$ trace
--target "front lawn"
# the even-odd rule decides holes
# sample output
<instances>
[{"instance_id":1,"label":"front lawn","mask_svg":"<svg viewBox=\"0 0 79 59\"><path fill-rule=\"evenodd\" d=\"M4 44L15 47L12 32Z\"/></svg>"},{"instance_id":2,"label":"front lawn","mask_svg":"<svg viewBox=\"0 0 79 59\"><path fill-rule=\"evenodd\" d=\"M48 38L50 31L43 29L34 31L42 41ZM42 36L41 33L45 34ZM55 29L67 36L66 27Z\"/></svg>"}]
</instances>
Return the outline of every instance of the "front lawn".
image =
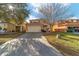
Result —
<instances>
[{"instance_id":1,"label":"front lawn","mask_svg":"<svg viewBox=\"0 0 79 59\"><path fill-rule=\"evenodd\" d=\"M59 34L60 34L60 38L58 40L56 37L57 33L53 33L52 34L44 35L47 39L49 43L56 47L57 49L61 51L62 54L67 55L79 55L79 34L68 33L58 33Z\"/></svg>"},{"instance_id":2,"label":"front lawn","mask_svg":"<svg viewBox=\"0 0 79 59\"><path fill-rule=\"evenodd\" d=\"M18 36L22 35L24 33L15 33L11 34L0 34L0 45L12 39L17 37Z\"/></svg>"}]
</instances>

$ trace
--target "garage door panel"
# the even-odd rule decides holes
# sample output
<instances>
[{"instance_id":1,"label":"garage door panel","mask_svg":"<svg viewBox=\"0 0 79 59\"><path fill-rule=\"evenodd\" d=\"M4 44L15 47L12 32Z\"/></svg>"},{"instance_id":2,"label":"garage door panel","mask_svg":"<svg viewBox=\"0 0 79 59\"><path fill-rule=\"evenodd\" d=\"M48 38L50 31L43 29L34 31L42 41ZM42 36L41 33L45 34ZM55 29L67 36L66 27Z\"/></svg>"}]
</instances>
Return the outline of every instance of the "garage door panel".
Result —
<instances>
[{"instance_id":1,"label":"garage door panel","mask_svg":"<svg viewBox=\"0 0 79 59\"><path fill-rule=\"evenodd\" d=\"M28 27L28 32L41 32L41 27L39 26L32 26Z\"/></svg>"}]
</instances>

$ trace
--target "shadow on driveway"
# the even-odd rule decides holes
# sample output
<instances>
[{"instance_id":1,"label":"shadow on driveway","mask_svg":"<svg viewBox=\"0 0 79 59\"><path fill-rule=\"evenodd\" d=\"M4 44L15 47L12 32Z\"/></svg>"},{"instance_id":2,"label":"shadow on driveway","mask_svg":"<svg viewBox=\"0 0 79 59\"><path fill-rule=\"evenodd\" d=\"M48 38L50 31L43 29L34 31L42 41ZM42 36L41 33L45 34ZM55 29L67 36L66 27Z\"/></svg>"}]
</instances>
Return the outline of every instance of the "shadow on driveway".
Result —
<instances>
[{"instance_id":1,"label":"shadow on driveway","mask_svg":"<svg viewBox=\"0 0 79 59\"><path fill-rule=\"evenodd\" d=\"M33 40L31 39L26 41L25 39L27 38L24 39L24 37L22 41L19 42L21 42L21 46L17 47L19 48L17 49L14 51L13 51L9 54L7 55L12 56L59 56L62 55L50 47L45 45L46 44L44 44L37 40Z\"/></svg>"}]
</instances>

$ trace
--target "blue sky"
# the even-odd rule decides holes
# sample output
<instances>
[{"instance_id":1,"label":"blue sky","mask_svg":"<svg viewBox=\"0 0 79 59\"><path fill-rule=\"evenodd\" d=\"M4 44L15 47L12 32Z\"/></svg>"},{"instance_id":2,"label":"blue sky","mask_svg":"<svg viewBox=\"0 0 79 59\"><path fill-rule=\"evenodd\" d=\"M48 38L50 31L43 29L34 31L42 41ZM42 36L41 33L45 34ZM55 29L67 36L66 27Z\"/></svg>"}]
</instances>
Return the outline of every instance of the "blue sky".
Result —
<instances>
[{"instance_id":1,"label":"blue sky","mask_svg":"<svg viewBox=\"0 0 79 59\"><path fill-rule=\"evenodd\" d=\"M35 19L43 16L42 14L41 16L37 8L40 6L40 3L33 3L29 5L30 10L31 8L31 13L29 19ZM66 3L65 2L64 6L69 6L70 8L70 10L69 11L75 16L71 18L76 18L74 19L79 18L79 3L68 3L70 4Z\"/></svg>"},{"instance_id":2,"label":"blue sky","mask_svg":"<svg viewBox=\"0 0 79 59\"><path fill-rule=\"evenodd\" d=\"M75 15L73 16L79 18L79 3L74 3L70 5L70 12L71 12Z\"/></svg>"}]
</instances>

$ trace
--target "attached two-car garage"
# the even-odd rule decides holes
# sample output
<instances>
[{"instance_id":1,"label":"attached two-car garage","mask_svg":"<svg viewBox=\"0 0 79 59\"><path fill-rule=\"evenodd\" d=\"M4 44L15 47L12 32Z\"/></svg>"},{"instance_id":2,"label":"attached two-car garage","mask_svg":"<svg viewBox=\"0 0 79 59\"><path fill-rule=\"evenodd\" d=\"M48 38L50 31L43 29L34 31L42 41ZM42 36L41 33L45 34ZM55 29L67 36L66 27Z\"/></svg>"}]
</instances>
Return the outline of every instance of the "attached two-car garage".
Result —
<instances>
[{"instance_id":1,"label":"attached two-car garage","mask_svg":"<svg viewBox=\"0 0 79 59\"><path fill-rule=\"evenodd\" d=\"M28 22L26 26L27 28L27 32L44 32L42 31L46 32L48 29L48 24L49 26L48 21L44 20L30 20L30 22Z\"/></svg>"},{"instance_id":2,"label":"attached two-car garage","mask_svg":"<svg viewBox=\"0 0 79 59\"><path fill-rule=\"evenodd\" d=\"M28 32L41 32L41 26L29 26L28 28Z\"/></svg>"},{"instance_id":3,"label":"attached two-car garage","mask_svg":"<svg viewBox=\"0 0 79 59\"><path fill-rule=\"evenodd\" d=\"M32 23L28 25L28 31L26 32L41 32L41 29L42 25L40 24L34 23Z\"/></svg>"}]
</instances>

